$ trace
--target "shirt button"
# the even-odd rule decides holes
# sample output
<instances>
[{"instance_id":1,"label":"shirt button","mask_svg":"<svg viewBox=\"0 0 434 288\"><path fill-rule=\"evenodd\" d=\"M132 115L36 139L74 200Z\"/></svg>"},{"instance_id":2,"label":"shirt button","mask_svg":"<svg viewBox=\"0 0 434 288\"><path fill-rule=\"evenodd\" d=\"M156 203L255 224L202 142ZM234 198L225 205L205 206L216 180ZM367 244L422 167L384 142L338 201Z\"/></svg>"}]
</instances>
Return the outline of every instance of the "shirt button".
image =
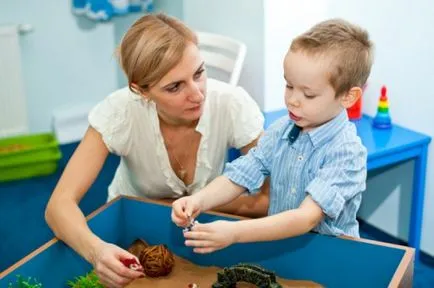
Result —
<instances>
[{"instance_id":1,"label":"shirt button","mask_svg":"<svg viewBox=\"0 0 434 288\"><path fill-rule=\"evenodd\" d=\"M296 188L294 187L291 188L291 193L294 194L296 193Z\"/></svg>"},{"instance_id":2,"label":"shirt button","mask_svg":"<svg viewBox=\"0 0 434 288\"><path fill-rule=\"evenodd\" d=\"M298 158L299 161L302 161L304 159L303 155L299 155Z\"/></svg>"}]
</instances>

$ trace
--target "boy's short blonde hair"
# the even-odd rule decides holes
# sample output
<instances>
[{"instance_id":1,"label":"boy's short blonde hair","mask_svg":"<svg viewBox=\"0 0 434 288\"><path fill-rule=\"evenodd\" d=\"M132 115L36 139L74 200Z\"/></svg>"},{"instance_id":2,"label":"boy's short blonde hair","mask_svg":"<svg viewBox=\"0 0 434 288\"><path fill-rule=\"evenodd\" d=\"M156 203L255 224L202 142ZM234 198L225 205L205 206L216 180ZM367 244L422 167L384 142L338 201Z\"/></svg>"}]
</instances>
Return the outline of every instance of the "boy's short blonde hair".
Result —
<instances>
[{"instance_id":1,"label":"boy's short blonde hair","mask_svg":"<svg viewBox=\"0 0 434 288\"><path fill-rule=\"evenodd\" d=\"M312 27L311 29L294 39L290 47L290 51L297 52L299 51L307 53L313 56L321 56L331 60L330 75L330 82L336 92L337 97L347 92L353 87L362 87L366 82L370 73L373 60L373 43L371 42L367 31L358 26L341 19L333 19L321 22Z\"/></svg>"}]
</instances>

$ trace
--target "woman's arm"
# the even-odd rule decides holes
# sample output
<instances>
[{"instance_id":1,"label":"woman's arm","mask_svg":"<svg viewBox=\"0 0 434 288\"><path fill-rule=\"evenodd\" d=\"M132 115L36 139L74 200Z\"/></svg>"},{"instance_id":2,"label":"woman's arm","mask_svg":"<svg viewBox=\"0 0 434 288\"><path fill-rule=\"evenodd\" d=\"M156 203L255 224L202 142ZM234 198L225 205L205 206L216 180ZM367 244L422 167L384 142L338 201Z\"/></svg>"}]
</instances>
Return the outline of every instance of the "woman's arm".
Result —
<instances>
[{"instance_id":1,"label":"woman's arm","mask_svg":"<svg viewBox=\"0 0 434 288\"><path fill-rule=\"evenodd\" d=\"M225 205L214 208L215 211L231 214L254 218L266 216L268 211L269 201L269 179L267 179L262 187L260 192L256 194L251 196L245 194L241 195L233 201ZM256 139L249 144L245 146L240 149L243 155L247 154L249 150L257 145L259 139L263 134L262 132Z\"/></svg>"},{"instance_id":2,"label":"woman's arm","mask_svg":"<svg viewBox=\"0 0 434 288\"><path fill-rule=\"evenodd\" d=\"M65 242L81 255L87 260L92 263L93 254L97 248L103 241L91 232L87 224L85 217L79 207L78 204L98 175L107 157L109 152L102 139L100 134L94 129L90 127L67 165L48 203L45 213L45 219L57 237Z\"/></svg>"},{"instance_id":3,"label":"woman's arm","mask_svg":"<svg viewBox=\"0 0 434 288\"><path fill-rule=\"evenodd\" d=\"M246 145L240 149L242 155L244 155L248 153L248 151L254 147L256 147L260 138L264 133L265 132L261 132L257 138L255 139L250 143Z\"/></svg>"},{"instance_id":4,"label":"woman's arm","mask_svg":"<svg viewBox=\"0 0 434 288\"><path fill-rule=\"evenodd\" d=\"M107 157L109 152L103 141L101 136L95 129L90 127L68 163L48 203L45 213L45 217L48 224L58 238L62 240L93 265L97 275L101 283L108 287L123 287L135 279L143 275L141 271L135 271L128 268L123 265L120 260L134 258L138 261L136 257L128 252L112 244L105 242L93 233L88 226L85 217L79 207L78 204L84 195L92 184L99 173Z\"/></svg>"}]
</instances>

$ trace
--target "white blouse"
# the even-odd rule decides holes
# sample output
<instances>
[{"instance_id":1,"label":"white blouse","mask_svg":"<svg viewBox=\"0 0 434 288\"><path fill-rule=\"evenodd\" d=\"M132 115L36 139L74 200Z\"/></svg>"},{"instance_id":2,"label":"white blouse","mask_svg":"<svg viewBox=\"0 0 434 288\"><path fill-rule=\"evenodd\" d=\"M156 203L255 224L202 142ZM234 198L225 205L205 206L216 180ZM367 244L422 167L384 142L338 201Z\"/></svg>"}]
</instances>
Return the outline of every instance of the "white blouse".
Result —
<instances>
[{"instance_id":1,"label":"white blouse","mask_svg":"<svg viewBox=\"0 0 434 288\"><path fill-rule=\"evenodd\" d=\"M250 143L259 136L263 129L264 118L257 104L242 87L237 87L212 79L208 79L204 110L196 128L201 135L194 179L191 184L187 185L177 177L170 164L168 155L160 129L155 103L146 101L141 96L130 91L128 87L115 91L90 111L89 118L90 125L98 131L110 152L121 156L121 160L109 189L108 201L119 195L138 196L152 198L175 198L196 192L222 173L229 147L241 148Z\"/></svg>"}]
</instances>

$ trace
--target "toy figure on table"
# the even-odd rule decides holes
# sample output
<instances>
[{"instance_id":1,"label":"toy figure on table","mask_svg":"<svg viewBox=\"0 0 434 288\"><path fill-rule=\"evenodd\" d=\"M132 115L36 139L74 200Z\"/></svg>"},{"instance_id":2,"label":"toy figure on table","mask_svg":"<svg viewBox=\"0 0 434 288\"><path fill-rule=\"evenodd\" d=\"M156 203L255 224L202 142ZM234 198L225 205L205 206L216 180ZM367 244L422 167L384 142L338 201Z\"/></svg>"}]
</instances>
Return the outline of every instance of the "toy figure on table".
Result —
<instances>
[{"instance_id":1,"label":"toy figure on table","mask_svg":"<svg viewBox=\"0 0 434 288\"><path fill-rule=\"evenodd\" d=\"M384 85L381 89L381 94L377 110L377 114L373 120L373 126L376 128L383 129L387 129L391 128L391 118L389 114L389 106L387 94L387 89Z\"/></svg>"}]
</instances>

